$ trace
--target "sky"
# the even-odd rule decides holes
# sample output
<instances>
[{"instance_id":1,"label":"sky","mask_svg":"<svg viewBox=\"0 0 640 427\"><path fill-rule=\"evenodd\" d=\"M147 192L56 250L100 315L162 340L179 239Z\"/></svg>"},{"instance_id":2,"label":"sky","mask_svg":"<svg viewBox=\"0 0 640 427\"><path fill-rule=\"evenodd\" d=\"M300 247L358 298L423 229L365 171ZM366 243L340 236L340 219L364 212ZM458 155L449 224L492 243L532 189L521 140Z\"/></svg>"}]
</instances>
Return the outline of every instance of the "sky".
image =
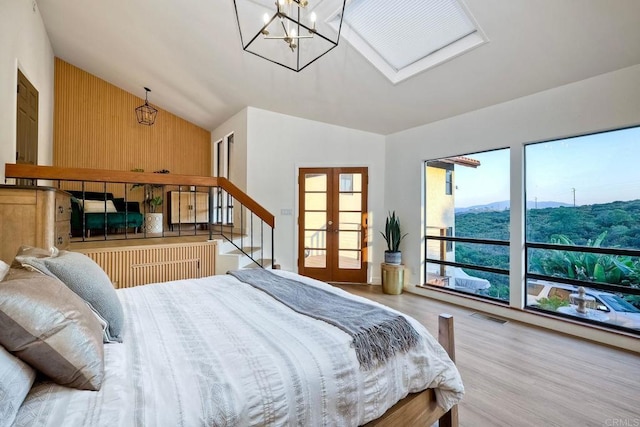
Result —
<instances>
[{"instance_id":1,"label":"sky","mask_svg":"<svg viewBox=\"0 0 640 427\"><path fill-rule=\"evenodd\" d=\"M573 205L575 191L575 205L583 205L640 199L640 127L631 128L553 141L531 144L525 147L526 176L525 181L527 200L531 202L553 201ZM474 168L455 165L456 207L466 207L500 201L509 200L509 149L504 149L465 155L481 162L480 167Z\"/></svg>"}]
</instances>

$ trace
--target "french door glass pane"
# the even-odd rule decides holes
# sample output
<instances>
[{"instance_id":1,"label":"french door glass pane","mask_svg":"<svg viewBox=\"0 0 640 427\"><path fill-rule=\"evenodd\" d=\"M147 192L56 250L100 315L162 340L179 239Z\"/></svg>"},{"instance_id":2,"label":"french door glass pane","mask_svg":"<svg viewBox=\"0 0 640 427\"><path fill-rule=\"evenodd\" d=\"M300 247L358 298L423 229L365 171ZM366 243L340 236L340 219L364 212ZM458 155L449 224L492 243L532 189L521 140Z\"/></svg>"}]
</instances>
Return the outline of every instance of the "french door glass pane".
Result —
<instances>
[{"instance_id":1,"label":"french door glass pane","mask_svg":"<svg viewBox=\"0 0 640 427\"><path fill-rule=\"evenodd\" d=\"M339 211L360 211L361 209L362 197L361 193L339 193Z\"/></svg>"},{"instance_id":2,"label":"french door glass pane","mask_svg":"<svg viewBox=\"0 0 640 427\"><path fill-rule=\"evenodd\" d=\"M361 230L361 212L339 212L339 230L353 230L357 231Z\"/></svg>"},{"instance_id":3,"label":"french door glass pane","mask_svg":"<svg viewBox=\"0 0 640 427\"><path fill-rule=\"evenodd\" d=\"M306 192L305 195L305 211L323 211L327 209L327 193L310 193Z\"/></svg>"},{"instance_id":4,"label":"french door glass pane","mask_svg":"<svg viewBox=\"0 0 640 427\"><path fill-rule=\"evenodd\" d=\"M305 212L305 227L308 229L326 229L327 217L327 212Z\"/></svg>"},{"instance_id":5,"label":"french door glass pane","mask_svg":"<svg viewBox=\"0 0 640 427\"><path fill-rule=\"evenodd\" d=\"M305 191L314 191L327 192L327 174L305 174Z\"/></svg>"},{"instance_id":6,"label":"french door glass pane","mask_svg":"<svg viewBox=\"0 0 640 427\"><path fill-rule=\"evenodd\" d=\"M306 249L305 252L304 267L313 268L326 268L326 259L327 257L326 250Z\"/></svg>"},{"instance_id":7,"label":"french door glass pane","mask_svg":"<svg viewBox=\"0 0 640 427\"><path fill-rule=\"evenodd\" d=\"M362 190L362 174L353 174L353 191L356 192L361 192Z\"/></svg>"},{"instance_id":8,"label":"french door glass pane","mask_svg":"<svg viewBox=\"0 0 640 427\"><path fill-rule=\"evenodd\" d=\"M360 232L340 231L339 234L339 249L345 249L360 250L361 235Z\"/></svg>"},{"instance_id":9,"label":"french door glass pane","mask_svg":"<svg viewBox=\"0 0 640 427\"><path fill-rule=\"evenodd\" d=\"M305 248L318 248L325 249L326 247L327 232L322 230L305 230Z\"/></svg>"},{"instance_id":10,"label":"french door glass pane","mask_svg":"<svg viewBox=\"0 0 640 427\"><path fill-rule=\"evenodd\" d=\"M361 255L360 251L350 251L341 250L339 253L339 269L361 269Z\"/></svg>"},{"instance_id":11,"label":"french door glass pane","mask_svg":"<svg viewBox=\"0 0 640 427\"><path fill-rule=\"evenodd\" d=\"M362 192L362 174L340 174L339 181L340 185L339 192Z\"/></svg>"}]
</instances>

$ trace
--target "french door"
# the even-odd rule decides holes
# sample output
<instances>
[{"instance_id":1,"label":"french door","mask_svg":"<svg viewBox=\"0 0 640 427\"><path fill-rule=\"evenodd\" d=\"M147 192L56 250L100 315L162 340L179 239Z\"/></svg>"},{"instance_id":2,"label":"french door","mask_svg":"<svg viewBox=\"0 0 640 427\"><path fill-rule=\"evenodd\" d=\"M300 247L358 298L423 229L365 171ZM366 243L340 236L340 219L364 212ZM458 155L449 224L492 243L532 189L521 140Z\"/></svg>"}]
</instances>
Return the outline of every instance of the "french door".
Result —
<instances>
[{"instance_id":1,"label":"french door","mask_svg":"<svg viewBox=\"0 0 640 427\"><path fill-rule=\"evenodd\" d=\"M299 169L298 273L324 281L367 283L368 250L367 243L367 195L368 179L367 168L359 167L346 167L342 168L303 168Z\"/></svg>"}]
</instances>

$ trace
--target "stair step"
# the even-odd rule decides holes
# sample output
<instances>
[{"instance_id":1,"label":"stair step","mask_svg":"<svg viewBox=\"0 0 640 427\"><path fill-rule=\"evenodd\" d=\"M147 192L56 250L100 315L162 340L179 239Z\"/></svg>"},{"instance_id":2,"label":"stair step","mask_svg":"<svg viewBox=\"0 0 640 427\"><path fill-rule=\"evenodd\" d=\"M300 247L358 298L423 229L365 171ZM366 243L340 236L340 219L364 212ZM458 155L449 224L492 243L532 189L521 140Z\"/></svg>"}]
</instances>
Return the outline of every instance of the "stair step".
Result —
<instances>
[{"instance_id":1,"label":"stair step","mask_svg":"<svg viewBox=\"0 0 640 427\"><path fill-rule=\"evenodd\" d=\"M260 250L262 248L258 247L243 247L242 252L241 250L237 248L226 253L229 254L243 255L243 252L247 254L251 254Z\"/></svg>"},{"instance_id":2,"label":"stair step","mask_svg":"<svg viewBox=\"0 0 640 427\"><path fill-rule=\"evenodd\" d=\"M272 259L258 259L255 261L259 264L257 264L253 262L242 268L258 268L262 265L265 268L270 268L272 264Z\"/></svg>"}]
</instances>

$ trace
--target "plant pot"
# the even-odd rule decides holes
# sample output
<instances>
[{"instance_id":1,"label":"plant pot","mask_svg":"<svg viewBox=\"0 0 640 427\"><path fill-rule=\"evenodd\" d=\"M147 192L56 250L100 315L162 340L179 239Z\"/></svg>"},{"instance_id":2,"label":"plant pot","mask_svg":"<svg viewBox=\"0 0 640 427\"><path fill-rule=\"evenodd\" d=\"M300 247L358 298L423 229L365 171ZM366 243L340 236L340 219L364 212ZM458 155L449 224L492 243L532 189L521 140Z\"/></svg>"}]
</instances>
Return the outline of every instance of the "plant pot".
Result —
<instances>
[{"instance_id":1,"label":"plant pot","mask_svg":"<svg viewBox=\"0 0 640 427\"><path fill-rule=\"evenodd\" d=\"M398 295L402 293L404 285L404 266L400 265L382 264L381 268L382 290L384 294Z\"/></svg>"},{"instance_id":2,"label":"plant pot","mask_svg":"<svg viewBox=\"0 0 640 427\"><path fill-rule=\"evenodd\" d=\"M398 265L401 264L401 252L395 252L385 251L385 263L388 264Z\"/></svg>"},{"instance_id":3,"label":"plant pot","mask_svg":"<svg viewBox=\"0 0 640 427\"><path fill-rule=\"evenodd\" d=\"M145 229L148 234L158 234L163 232L163 213L145 213Z\"/></svg>"}]
</instances>

